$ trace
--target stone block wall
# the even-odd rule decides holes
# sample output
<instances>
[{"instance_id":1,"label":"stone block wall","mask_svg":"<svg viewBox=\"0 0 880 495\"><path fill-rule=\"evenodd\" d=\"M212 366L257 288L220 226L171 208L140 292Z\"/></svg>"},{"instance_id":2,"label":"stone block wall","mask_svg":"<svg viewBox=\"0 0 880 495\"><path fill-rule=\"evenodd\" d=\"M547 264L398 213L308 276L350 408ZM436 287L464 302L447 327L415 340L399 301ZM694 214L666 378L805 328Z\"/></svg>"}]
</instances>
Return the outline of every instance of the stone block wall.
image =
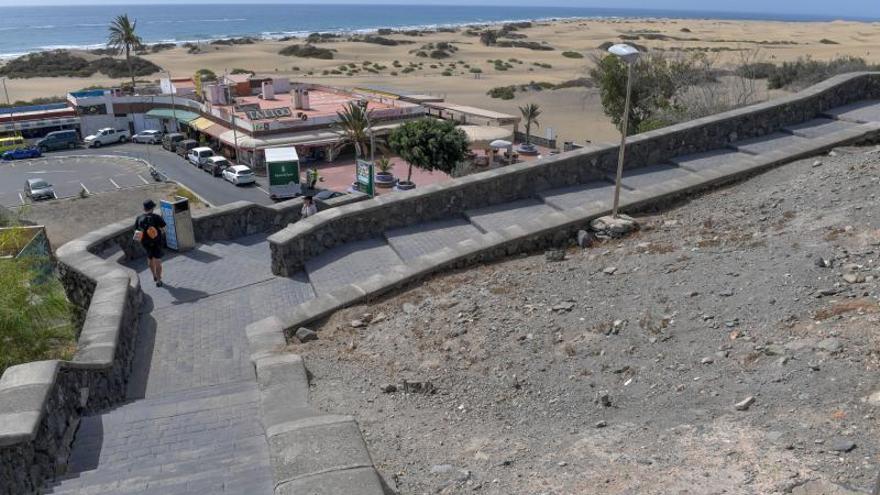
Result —
<instances>
[{"instance_id":1,"label":"stone block wall","mask_svg":"<svg viewBox=\"0 0 880 495\"><path fill-rule=\"evenodd\" d=\"M337 245L371 237L389 229L460 215L467 210L532 197L539 191L578 184L602 177L616 169L619 146L610 145L591 145L580 149L539 160L488 171L421 188L405 194L384 196L332 210L289 226L270 237L273 274L288 276L302 269L305 261ZM806 121L829 109L861 100L880 98L880 73L856 73L835 77L791 96L633 136L628 142L625 168L636 168L666 161L673 157L722 148L735 141L769 134L789 125Z\"/></svg>"}]
</instances>

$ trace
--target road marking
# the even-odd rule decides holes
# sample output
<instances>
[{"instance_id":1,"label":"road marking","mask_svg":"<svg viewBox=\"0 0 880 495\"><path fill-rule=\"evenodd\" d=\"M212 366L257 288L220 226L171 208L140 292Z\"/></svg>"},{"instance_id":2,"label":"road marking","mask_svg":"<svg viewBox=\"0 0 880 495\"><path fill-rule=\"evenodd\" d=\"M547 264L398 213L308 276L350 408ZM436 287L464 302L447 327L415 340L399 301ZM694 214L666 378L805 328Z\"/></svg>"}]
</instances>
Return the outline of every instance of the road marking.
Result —
<instances>
[{"instance_id":1,"label":"road marking","mask_svg":"<svg viewBox=\"0 0 880 495\"><path fill-rule=\"evenodd\" d=\"M258 185L257 184L256 188L263 192L267 195L269 195L269 192Z\"/></svg>"},{"instance_id":2,"label":"road marking","mask_svg":"<svg viewBox=\"0 0 880 495\"><path fill-rule=\"evenodd\" d=\"M82 182L80 182L80 184L82 188L86 193L88 195L92 194L90 192Z\"/></svg>"},{"instance_id":3,"label":"road marking","mask_svg":"<svg viewBox=\"0 0 880 495\"><path fill-rule=\"evenodd\" d=\"M149 182L141 176L138 173L137 176L144 184L149 184Z\"/></svg>"},{"instance_id":4,"label":"road marking","mask_svg":"<svg viewBox=\"0 0 880 495\"><path fill-rule=\"evenodd\" d=\"M108 178L108 179L118 190L120 187L112 178Z\"/></svg>"},{"instance_id":5,"label":"road marking","mask_svg":"<svg viewBox=\"0 0 880 495\"><path fill-rule=\"evenodd\" d=\"M18 195L21 203L23 206L25 203L25 201L21 193L19 191Z\"/></svg>"}]
</instances>

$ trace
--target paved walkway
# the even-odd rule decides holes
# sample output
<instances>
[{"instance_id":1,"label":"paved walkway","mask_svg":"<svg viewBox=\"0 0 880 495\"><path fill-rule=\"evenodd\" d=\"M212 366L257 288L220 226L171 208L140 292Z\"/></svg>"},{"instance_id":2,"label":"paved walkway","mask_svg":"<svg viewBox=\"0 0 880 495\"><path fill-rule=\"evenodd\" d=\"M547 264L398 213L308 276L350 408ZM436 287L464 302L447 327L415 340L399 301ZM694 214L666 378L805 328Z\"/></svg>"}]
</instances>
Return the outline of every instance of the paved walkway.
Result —
<instances>
[{"instance_id":1,"label":"paved walkway","mask_svg":"<svg viewBox=\"0 0 880 495\"><path fill-rule=\"evenodd\" d=\"M339 246L307 261L304 272L289 279L271 275L266 235L246 237L230 243L212 243L166 260L166 288L156 289L145 270L144 261L137 265L149 304L143 316L134 373L129 392L130 403L101 415L85 418L75 440L69 477L55 484L53 493L153 493L158 494L201 493L270 494L273 489L266 440L260 420L259 399L253 369L249 362L244 329L250 323L284 311L339 286L359 281L425 254L520 223L522 219L586 205L610 203L613 185L612 178L543 192L536 197L469 211L458 217L387 231L380 237ZM625 172L623 196L640 190L667 191L713 170L754 163L755 157L767 152L800 152L809 141L852 129L861 122L880 122L880 102L864 102L828 113L833 118L820 118L762 138L737 143L725 149L676 158L671 161Z\"/></svg>"}]
</instances>

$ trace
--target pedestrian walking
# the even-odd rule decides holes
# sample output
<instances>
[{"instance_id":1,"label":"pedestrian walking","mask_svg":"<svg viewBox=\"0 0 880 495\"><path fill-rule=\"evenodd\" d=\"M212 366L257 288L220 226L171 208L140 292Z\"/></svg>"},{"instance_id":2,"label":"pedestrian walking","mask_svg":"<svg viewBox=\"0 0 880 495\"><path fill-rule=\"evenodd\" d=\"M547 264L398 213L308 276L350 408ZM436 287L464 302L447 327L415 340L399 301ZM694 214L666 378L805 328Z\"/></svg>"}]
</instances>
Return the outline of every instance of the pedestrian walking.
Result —
<instances>
[{"instance_id":1,"label":"pedestrian walking","mask_svg":"<svg viewBox=\"0 0 880 495\"><path fill-rule=\"evenodd\" d=\"M301 218L307 218L316 214L318 211L313 199L311 196L305 196L301 213Z\"/></svg>"},{"instance_id":2,"label":"pedestrian walking","mask_svg":"<svg viewBox=\"0 0 880 495\"><path fill-rule=\"evenodd\" d=\"M147 254L148 265L152 274L157 287L162 287L162 258L166 224L163 218L159 215L153 212L156 205L150 198L143 203L144 212L137 217L135 224L135 232L134 237L135 241L140 242Z\"/></svg>"}]
</instances>

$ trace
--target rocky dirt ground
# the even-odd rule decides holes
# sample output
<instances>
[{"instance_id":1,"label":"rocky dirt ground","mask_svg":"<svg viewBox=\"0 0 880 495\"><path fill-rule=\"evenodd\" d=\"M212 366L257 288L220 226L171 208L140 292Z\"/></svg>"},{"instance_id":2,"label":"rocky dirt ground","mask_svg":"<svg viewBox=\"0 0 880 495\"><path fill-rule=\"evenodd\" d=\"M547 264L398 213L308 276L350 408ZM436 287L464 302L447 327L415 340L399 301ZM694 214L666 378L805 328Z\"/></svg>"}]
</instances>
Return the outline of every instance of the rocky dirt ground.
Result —
<instances>
[{"instance_id":1,"label":"rocky dirt ground","mask_svg":"<svg viewBox=\"0 0 880 495\"><path fill-rule=\"evenodd\" d=\"M568 250L565 261L549 262L540 254L447 274L369 306L349 308L319 326L319 340L289 347L303 356L312 375L312 402L324 411L356 415L380 473L402 494L456 493L523 494L687 494L868 493L880 469L880 305L880 149L849 148L789 165L654 214L639 216L643 230L627 238ZM403 392L404 381L430 383L434 392ZM827 482L847 485L855 491L834 488Z\"/></svg>"}]
</instances>

